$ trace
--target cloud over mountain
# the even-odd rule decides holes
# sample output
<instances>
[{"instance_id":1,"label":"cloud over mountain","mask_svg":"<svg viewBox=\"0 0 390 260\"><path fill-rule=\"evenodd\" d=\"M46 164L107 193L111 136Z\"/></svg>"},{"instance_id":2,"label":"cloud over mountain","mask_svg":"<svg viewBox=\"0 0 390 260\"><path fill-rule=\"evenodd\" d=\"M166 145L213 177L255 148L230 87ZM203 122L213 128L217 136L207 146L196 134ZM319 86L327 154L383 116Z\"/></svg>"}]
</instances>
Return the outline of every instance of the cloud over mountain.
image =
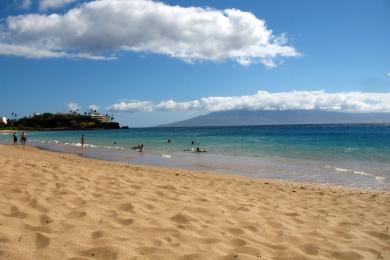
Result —
<instances>
[{"instance_id":1,"label":"cloud over mountain","mask_svg":"<svg viewBox=\"0 0 390 260\"><path fill-rule=\"evenodd\" d=\"M106 109L115 112L141 112L164 111L182 111L199 110L211 112L235 110L317 110L349 112L390 112L390 92L384 93L345 92L331 93L323 91L298 91L271 93L264 91L258 91L257 94L244 96L218 97L206 97L194 100L182 102L171 100L167 100L156 103L149 101L140 101L134 100L117 102Z\"/></svg>"},{"instance_id":2,"label":"cloud over mountain","mask_svg":"<svg viewBox=\"0 0 390 260\"><path fill-rule=\"evenodd\" d=\"M0 33L0 54L7 55L16 55L35 58L59 57L83 58L100 57L104 54L115 54L122 51L140 52L162 54L188 62L192 62L205 60L218 62L228 60L232 60L244 65L260 63L267 67L274 67L285 57L295 57L300 55L296 49L287 43L286 34L274 35L272 30L268 29L264 20L258 18L251 13L235 9L218 10L210 8L173 6L158 2L147 0L96 0L88 2L69 10L63 14L30 14L8 17ZM52 0L45 0L40 3L43 8L55 7ZM35 54L25 53L28 48L39 51ZM9 52L9 45L18 47ZM71 0L62 0L62 4ZM17 49L21 50L18 54Z\"/></svg>"}]
</instances>

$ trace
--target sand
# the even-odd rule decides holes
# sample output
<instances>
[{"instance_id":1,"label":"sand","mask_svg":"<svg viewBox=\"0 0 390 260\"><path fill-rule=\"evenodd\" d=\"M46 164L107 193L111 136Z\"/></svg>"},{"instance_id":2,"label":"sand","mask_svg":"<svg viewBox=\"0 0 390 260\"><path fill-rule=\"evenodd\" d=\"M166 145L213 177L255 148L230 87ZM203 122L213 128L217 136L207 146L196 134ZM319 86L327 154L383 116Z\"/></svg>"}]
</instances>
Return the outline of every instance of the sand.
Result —
<instances>
[{"instance_id":1,"label":"sand","mask_svg":"<svg viewBox=\"0 0 390 260\"><path fill-rule=\"evenodd\" d=\"M210 259L390 259L390 192L373 192L347 188L325 187L318 185L254 179L186 170L132 165L82 158L78 156L37 150L31 147L0 145L0 259Z\"/></svg>"},{"instance_id":2,"label":"sand","mask_svg":"<svg viewBox=\"0 0 390 260\"><path fill-rule=\"evenodd\" d=\"M16 130L1 130L0 128L0 134L5 133L3 134L8 134L16 132L19 132Z\"/></svg>"}]
</instances>

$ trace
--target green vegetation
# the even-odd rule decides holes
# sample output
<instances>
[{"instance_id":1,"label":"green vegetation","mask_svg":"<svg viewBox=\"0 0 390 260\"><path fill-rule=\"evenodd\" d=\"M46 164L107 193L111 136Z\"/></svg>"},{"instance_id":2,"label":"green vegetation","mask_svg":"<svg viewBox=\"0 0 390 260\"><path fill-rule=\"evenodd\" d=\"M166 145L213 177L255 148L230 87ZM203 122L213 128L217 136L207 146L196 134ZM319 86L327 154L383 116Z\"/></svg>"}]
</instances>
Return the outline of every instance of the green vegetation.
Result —
<instances>
[{"instance_id":1,"label":"green vegetation","mask_svg":"<svg viewBox=\"0 0 390 260\"><path fill-rule=\"evenodd\" d=\"M10 119L7 126L9 127L11 125L10 129L40 130L59 130L82 129L119 129L119 123L110 121L114 118L103 116L100 118L105 120L100 120L89 115L83 115L76 113L59 113L55 114L49 113L44 113L42 114L36 115L28 117L24 117L17 120L15 119ZM1 130L6 128L0 128Z\"/></svg>"}]
</instances>

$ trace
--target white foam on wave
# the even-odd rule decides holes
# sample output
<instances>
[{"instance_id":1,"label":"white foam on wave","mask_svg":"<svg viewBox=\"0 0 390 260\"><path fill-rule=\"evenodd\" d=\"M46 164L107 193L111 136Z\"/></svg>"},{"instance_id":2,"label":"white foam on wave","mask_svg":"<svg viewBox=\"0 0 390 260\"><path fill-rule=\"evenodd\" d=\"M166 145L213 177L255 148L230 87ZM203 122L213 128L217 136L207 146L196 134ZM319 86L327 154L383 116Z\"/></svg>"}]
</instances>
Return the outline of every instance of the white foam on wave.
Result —
<instances>
[{"instance_id":1,"label":"white foam on wave","mask_svg":"<svg viewBox=\"0 0 390 260\"><path fill-rule=\"evenodd\" d=\"M366 176L374 177L376 175L367 172L361 171L352 170L348 169L340 168L335 167L334 169L339 172L347 172L356 174Z\"/></svg>"},{"instance_id":2,"label":"white foam on wave","mask_svg":"<svg viewBox=\"0 0 390 260\"><path fill-rule=\"evenodd\" d=\"M109 149L118 149L123 150L126 148L119 146L109 146L105 145L107 146L103 146L104 148Z\"/></svg>"},{"instance_id":3,"label":"white foam on wave","mask_svg":"<svg viewBox=\"0 0 390 260\"><path fill-rule=\"evenodd\" d=\"M351 170L340 168L335 167L335 170L341 172L348 172L353 171Z\"/></svg>"},{"instance_id":4,"label":"white foam on wave","mask_svg":"<svg viewBox=\"0 0 390 260\"><path fill-rule=\"evenodd\" d=\"M100 147L99 146L91 144L84 144L85 147L89 147L94 148Z\"/></svg>"},{"instance_id":5,"label":"white foam on wave","mask_svg":"<svg viewBox=\"0 0 390 260\"><path fill-rule=\"evenodd\" d=\"M373 177L380 183L382 183L386 178L387 177L381 176L377 176L373 174L362 171L346 169L342 168L339 168L335 167L335 170L339 172L343 172L355 174L369 177Z\"/></svg>"},{"instance_id":6,"label":"white foam on wave","mask_svg":"<svg viewBox=\"0 0 390 260\"><path fill-rule=\"evenodd\" d=\"M164 158L168 158L168 159L172 158L172 156L167 154L162 154L163 159Z\"/></svg>"},{"instance_id":7,"label":"white foam on wave","mask_svg":"<svg viewBox=\"0 0 390 260\"><path fill-rule=\"evenodd\" d=\"M373 174L362 171L348 169L340 168L335 167L335 170L339 172L347 172L360 175L373 177L376 175L373 175Z\"/></svg>"},{"instance_id":8,"label":"white foam on wave","mask_svg":"<svg viewBox=\"0 0 390 260\"><path fill-rule=\"evenodd\" d=\"M366 176L374 176L372 174L364 172L365 171L359 171L353 170L353 173Z\"/></svg>"},{"instance_id":9,"label":"white foam on wave","mask_svg":"<svg viewBox=\"0 0 390 260\"><path fill-rule=\"evenodd\" d=\"M375 177L378 182L380 183L385 182L383 181L387 178L383 176L377 176Z\"/></svg>"}]
</instances>

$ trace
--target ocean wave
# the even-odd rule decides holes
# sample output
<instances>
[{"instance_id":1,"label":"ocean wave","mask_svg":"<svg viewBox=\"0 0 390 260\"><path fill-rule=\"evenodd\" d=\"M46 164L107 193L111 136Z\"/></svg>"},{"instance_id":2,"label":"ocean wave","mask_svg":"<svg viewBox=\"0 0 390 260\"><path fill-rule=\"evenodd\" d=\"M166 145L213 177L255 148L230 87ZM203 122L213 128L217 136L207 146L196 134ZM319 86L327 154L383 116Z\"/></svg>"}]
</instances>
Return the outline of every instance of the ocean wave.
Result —
<instances>
[{"instance_id":1,"label":"ocean wave","mask_svg":"<svg viewBox=\"0 0 390 260\"><path fill-rule=\"evenodd\" d=\"M347 169L335 167L334 169L339 172L347 172L359 175L367 176L372 177L377 177L373 174L362 171L355 170L349 169Z\"/></svg>"},{"instance_id":2,"label":"ocean wave","mask_svg":"<svg viewBox=\"0 0 390 260\"><path fill-rule=\"evenodd\" d=\"M103 145L103 148L110 149L116 149L125 150L126 148L125 147L117 146L109 146L105 145L104 147Z\"/></svg>"},{"instance_id":3,"label":"ocean wave","mask_svg":"<svg viewBox=\"0 0 390 260\"><path fill-rule=\"evenodd\" d=\"M50 144L55 144L68 145L72 146L81 147L81 143L75 143L65 142L63 143L57 140L45 140L32 139L29 141L33 142L36 142ZM100 146L92 144L84 144L84 147L96 148L100 147Z\"/></svg>"},{"instance_id":4,"label":"ocean wave","mask_svg":"<svg viewBox=\"0 0 390 260\"><path fill-rule=\"evenodd\" d=\"M379 183L383 183L385 181L386 177L382 176L377 176L375 177L376 179Z\"/></svg>"},{"instance_id":5,"label":"ocean wave","mask_svg":"<svg viewBox=\"0 0 390 260\"><path fill-rule=\"evenodd\" d=\"M351 174L361 175L363 176L375 178L379 183L382 183L386 178L387 177L381 176L377 176L371 173L369 173L362 171L348 169L335 167L334 169L338 172L350 173Z\"/></svg>"},{"instance_id":6,"label":"ocean wave","mask_svg":"<svg viewBox=\"0 0 390 260\"><path fill-rule=\"evenodd\" d=\"M352 173L352 170L340 168L335 167L335 170L341 172L350 172L351 171Z\"/></svg>"}]
</instances>

